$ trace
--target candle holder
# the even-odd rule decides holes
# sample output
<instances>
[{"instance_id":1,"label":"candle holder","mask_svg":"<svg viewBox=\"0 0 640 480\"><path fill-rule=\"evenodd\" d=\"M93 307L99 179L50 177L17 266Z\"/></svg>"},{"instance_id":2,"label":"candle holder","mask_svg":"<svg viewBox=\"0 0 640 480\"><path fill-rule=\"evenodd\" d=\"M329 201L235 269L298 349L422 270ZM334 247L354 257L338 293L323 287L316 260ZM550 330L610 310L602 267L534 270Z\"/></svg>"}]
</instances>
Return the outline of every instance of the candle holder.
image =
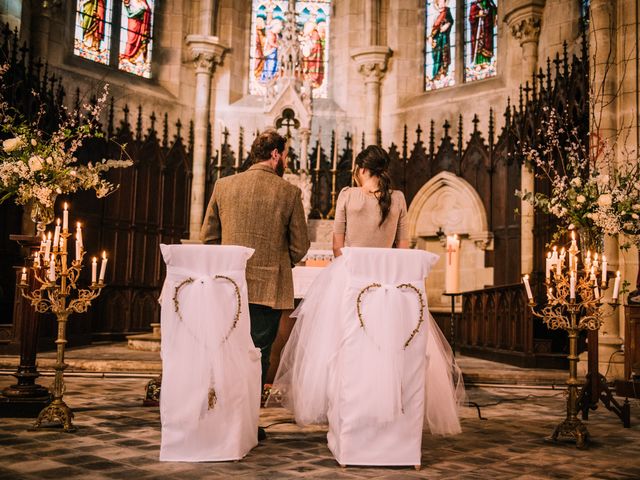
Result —
<instances>
[{"instance_id":1,"label":"candle holder","mask_svg":"<svg viewBox=\"0 0 640 480\"><path fill-rule=\"evenodd\" d=\"M332 178L331 202L331 207L329 212L327 213L326 218L330 219L335 217L336 209L336 203L337 195L336 188L337 172L337 168L332 168L330 171Z\"/></svg>"},{"instance_id":2,"label":"candle holder","mask_svg":"<svg viewBox=\"0 0 640 480\"><path fill-rule=\"evenodd\" d=\"M550 265L547 266L547 278L545 285L547 292L547 304L537 312L528 281L528 276L525 276L524 281L529 299L529 305L534 316L541 318L550 330L562 329L567 331L569 339L569 377L567 383L566 417L554 430L550 439L556 441L561 437L569 437L574 439L578 448L583 448L589 440L589 433L585 424L577 417L578 409L578 388L581 384L577 378L578 348L578 335L581 330L598 330L602 324L604 313L602 307L606 303L615 309L618 305L615 288L613 302L603 302L602 292L607 290L608 282L603 275L603 282L598 285L597 266L593 269L591 261L581 276L577 267L577 252L571 251L570 268L564 271L563 257L554 264L549 273ZM616 286L620 285L618 276Z\"/></svg>"},{"instance_id":3,"label":"candle holder","mask_svg":"<svg viewBox=\"0 0 640 480\"><path fill-rule=\"evenodd\" d=\"M74 432L75 428L72 422L74 415L63 399L65 387L64 380L64 372L68 365L64 361L66 338L66 326L71 313L85 313L93 300L98 297L104 287L102 273L100 279L92 282L88 289L80 289L77 284L82 267L82 261L85 251L80 247L80 258L74 259L68 267L67 239L72 236L66 227L59 234L61 240L59 246L54 246L50 255L40 262L39 254L31 267L36 283L41 285L29 292L25 272L19 285L22 296L27 299L38 313L52 312L56 317L58 328L56 343L57 350L54 381L52 390L53 401L40 412L33 428L40 428L44 422L51 423L59 423L66 432ZM75 298L71 298L73 291L77 291Z\"/></svg>"}]
</instances>

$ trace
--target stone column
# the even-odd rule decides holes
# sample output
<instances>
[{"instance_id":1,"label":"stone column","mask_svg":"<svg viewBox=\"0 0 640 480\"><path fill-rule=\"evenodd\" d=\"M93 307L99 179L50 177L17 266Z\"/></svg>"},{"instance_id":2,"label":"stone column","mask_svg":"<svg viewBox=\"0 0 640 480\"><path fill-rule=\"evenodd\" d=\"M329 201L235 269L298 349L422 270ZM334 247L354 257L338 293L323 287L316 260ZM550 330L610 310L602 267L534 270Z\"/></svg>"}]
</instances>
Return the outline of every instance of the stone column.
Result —
<instances>
[{"instance_id":1,"label":"stone column","mask_svg":"<svg viewBox=\"0 0 640 480\"><path fill-rule=\"evenodd\" d=\"M217 37L205 35L188 35L186 41L196 68L196 77L194 127L194 140L191 194L189 229L189 241L198 241L204 215L205 201L205 196L207 136L211 98L211 85L212 75L216 66L222 62L223 55L227 49L219 43Z\"/></svg>"},{"instance_id":2,"label":"stone column","mask_svg":"<svg viewBox=\"0 0 640 480\"><path fill-rule=\"evenodd\" d=\"M591 121L591 152L597 151L597 142L604 141L615 142L618 133L616 92L618 85L618 64L616 48L617 30L617 12L617 0L592 0L590 4L589 51L592 114ZM623 355L613 355L622 345L620 324L624 309L613 311L607 307L602 307L607 309L607 313L603 318L604 322L599 331L599 369L602 374L609 369L608 374L609 379L623 377ZM619 250L617 238L605 237L605 248L610 270L619 270ZM606 293L611 294L611 289Z\"/></svg>"},{"instance_id":3,"label":"stone column","mask_svg":"<svg viewBox=\"0 0 640 480\"><path fill-rule=\"evenodd\" d=\"M366 145L376 144L379 124L380 86L387 69L387 62L392 52L387 46L369 46L354 50L351 55L358 65L358 71L363 75L364 79L366 92L365 107L365 125L364 129Z\"/></svg>"},{"instance_id":4,"label":"stone column","mask_svg":"<svg viewBox=\"0 0 640 480\"><path fill-rule=\"evenodd\" d=\"M513 10L508 12L505 19L514 38L519 41L522 52L521 84L531 79L537 68L538 58L538 42L539 38L543 5L527 2L527 4L515 5ZM521 265L520 269L522 274L532 272L534 265L533 261L534 247L534 209L532 204L526 201L521 201L520 209L521 215ZM533 171L523 163L521 170L521 184L520 188L522 191L533 192L535 187Z\"/></svg>"}]
</instances>

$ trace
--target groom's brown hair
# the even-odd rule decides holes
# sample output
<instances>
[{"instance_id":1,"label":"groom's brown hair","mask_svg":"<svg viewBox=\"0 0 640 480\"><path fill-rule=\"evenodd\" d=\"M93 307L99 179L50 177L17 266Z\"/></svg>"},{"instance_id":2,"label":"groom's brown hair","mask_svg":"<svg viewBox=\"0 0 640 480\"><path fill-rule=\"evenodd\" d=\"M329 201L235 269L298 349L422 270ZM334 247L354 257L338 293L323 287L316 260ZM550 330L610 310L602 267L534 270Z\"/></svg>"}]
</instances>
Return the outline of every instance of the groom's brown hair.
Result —
<instances>
[{"instance_id":1,"label":"groom's brown hair","mask_svg":"<svg viewBox=\"0 0 640 480\"><path fill-rule=\"evenodd\" d=\"M258 163L271 159L271 153L275 148L281 153L284 151L286 143L286 139L275 130L271 129L258 134L253 143L251 149L251 155L252 163Z\"/></svg>"}]
</instances>

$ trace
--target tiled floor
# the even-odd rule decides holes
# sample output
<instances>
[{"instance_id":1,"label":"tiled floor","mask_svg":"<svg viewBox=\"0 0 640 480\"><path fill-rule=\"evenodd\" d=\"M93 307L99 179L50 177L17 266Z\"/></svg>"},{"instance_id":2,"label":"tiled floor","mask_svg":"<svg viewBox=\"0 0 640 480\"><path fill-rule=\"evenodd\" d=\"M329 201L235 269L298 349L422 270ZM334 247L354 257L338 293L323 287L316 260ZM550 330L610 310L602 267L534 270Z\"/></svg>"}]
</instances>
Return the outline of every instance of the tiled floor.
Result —
<instances>
[{"instance_id":1,"label":"tiled floor","mask_svg":"<svg viewBox=\"0 0 640 480\"><path fill-rule=\"evenodd\" d=\"M139 479L187 479L239 477L243 479L276 479L299 478L351 479L365 478L386 479L445 478L476 479L598 478L603 479L640 478L640 406L635 400L632 405L632 428L624 429L616 417L601 407L591 414L588 426L594 440L588 449L578 450L571 444L553 444L544 440L563 416L565 398L562 390L501 388L472 388L468 390L469 399L481 405L484 420L478 418L475 409L465 407L462 412L464 433L455 437L439 438L424 434L422 470L417 472L412 468L339 468L326 446L326 431L320 428L301 429L284 421L291 419L285 410L274 408L262 409L261 424L267 426L268 438L240 462L222 463L162 463L158 461L160 430L158 409L141 407L141 401L146 380L142 378L109 378L68 376L66 399L75 412L76 433L68 434L55 429L30 431L31 419L0 419L0 479L134 478ZM10 383L13 377L0 376L0 389ZM46 377L40 382L47 385L53 379Z\"/></svg>"}]
</instances>

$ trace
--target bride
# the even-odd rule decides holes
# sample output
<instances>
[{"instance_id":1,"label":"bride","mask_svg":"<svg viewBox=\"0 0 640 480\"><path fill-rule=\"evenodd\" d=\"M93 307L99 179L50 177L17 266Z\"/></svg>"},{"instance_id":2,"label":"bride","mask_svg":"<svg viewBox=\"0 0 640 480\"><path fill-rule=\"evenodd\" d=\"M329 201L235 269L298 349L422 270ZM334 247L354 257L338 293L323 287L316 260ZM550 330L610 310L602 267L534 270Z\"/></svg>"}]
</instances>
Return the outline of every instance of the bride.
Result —
<instances>
[{"instance_id":1,"label":"bride","mask_svg":"<svg viewBox=\"0 0 640 480\"><path fill-rule=\"evenodd\" d=\"M279 400L283 406L293 411L297 423L303 425L327 423L330 364L340 347L339 312L338 300L343 292L342 278L347 276L341 249L347 247L409 248L406 220L407 208L403 192L392 190L388 169L390 160L386 150L371 144L356 156L353 178L356 187L345 187L338 196L333 232L333 250L336 258L314 281L301 304L290 316L298 319L283 350L272 388L272 400ZM464 396L462 377L447 341L430 314L425 319L429 338L425 376L425 424L433 434L451 435L461 432L457 409ZM373 384L376 372L371 372Z\"/></svg>"}]
</instances>

